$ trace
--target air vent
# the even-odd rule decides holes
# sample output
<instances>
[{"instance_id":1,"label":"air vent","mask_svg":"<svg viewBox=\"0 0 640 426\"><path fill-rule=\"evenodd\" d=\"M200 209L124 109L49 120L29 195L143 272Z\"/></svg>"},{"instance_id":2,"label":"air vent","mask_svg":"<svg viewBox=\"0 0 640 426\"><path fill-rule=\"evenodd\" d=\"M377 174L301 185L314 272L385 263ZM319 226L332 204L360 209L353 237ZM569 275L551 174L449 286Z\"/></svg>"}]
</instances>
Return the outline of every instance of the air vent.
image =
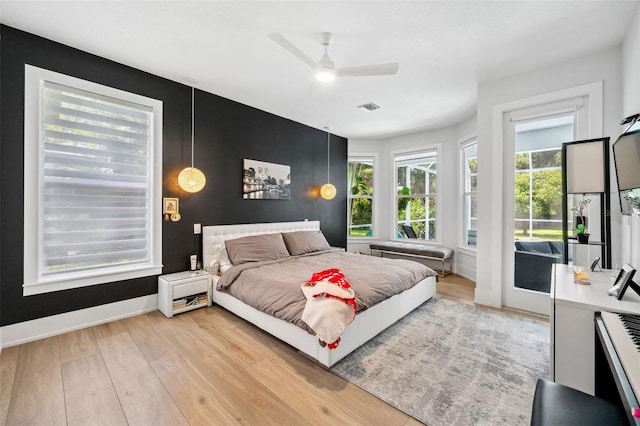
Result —
<instances>
[{"instance_id":1,"label":"air vent","mask_svg":"<svg viewBox=\"0 0 640 426\"><path fill-rule=\"evenodd\" d=\"M372 111L376 110L380 108L380 106L372 102L361 105L360 104L357 108L363 109L368 111Z\"/></svg>"}]
</instances>

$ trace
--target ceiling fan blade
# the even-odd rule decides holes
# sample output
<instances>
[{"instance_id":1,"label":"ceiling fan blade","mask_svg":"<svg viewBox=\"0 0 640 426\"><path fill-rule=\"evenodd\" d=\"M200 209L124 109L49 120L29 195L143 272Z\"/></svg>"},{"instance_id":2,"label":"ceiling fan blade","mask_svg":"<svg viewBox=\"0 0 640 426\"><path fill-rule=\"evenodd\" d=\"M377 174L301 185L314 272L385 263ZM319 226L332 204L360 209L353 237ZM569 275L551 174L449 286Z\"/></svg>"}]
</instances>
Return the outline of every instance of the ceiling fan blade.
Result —
<instances>
[{"instance_id":1,"label":"ceiling fan blade","mask_svg":"<svg viewBox=\"0 0 640 426\"><path fill-rule=\"evenodd\" d=\"M342 77L349 77L368 76L391 75L395 75L398 71L399 67L398 63L390 63L386 64L381 64L364 66L343 68L336 69L336 75Z\"/></svg>"},{"instance_id":2,"label":"ceiling fan blade","mask_svg":"<svg viewBox=\"0 0 640 426\"><path fill-rule=\"evenodd\" d=\"M296 57L301 60L313 69L319 68L318 64L309 57L299 49L283 36L278 33L272 33L267 36L283 48Z\"/></svg>"}]
</instances>

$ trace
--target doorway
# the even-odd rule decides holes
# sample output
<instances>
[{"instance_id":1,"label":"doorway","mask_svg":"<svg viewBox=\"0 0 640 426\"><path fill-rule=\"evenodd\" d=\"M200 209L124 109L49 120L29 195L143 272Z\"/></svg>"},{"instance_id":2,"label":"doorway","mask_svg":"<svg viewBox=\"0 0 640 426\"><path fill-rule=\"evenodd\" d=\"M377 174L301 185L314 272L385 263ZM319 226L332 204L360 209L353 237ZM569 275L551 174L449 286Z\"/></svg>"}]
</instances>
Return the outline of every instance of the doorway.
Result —
<instances>
[{"instance_id":1,"label":"doorway","mask_svg":"<svg viewBox=\"0 0 640 426\"><path fill-rule=\"evenodd\" d=\"M576 140L582 132L580 112L583 98L574 100L574 105L560 109L556 105L542 106L507 113L504 120L505 174L505 257L506 261L503 300L505 306L548 316L550 309L549 294L551 286L553 263L562 263L564 247L562 236L562 143Z\"/></svg>"}]
</instances>

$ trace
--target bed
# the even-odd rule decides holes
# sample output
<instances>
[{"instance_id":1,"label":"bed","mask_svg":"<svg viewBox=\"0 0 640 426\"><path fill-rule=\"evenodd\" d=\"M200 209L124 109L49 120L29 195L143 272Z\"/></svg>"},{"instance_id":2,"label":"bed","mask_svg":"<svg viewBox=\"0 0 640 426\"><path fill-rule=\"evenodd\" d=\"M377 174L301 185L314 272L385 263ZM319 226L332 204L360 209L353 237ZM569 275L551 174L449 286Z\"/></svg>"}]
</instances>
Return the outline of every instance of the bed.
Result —
<instances>
[{"instance_id":1,"label":"bed","mask_svg":"<svg viewBox=\"0 0 640 426\"><path fill-rule=\"evenodd\" d=\"M289 259L280 259L277 249L268 251L275 259L262 262L253 262L252 255L236 249L235 242L252 239L242 237L266 238L275 237L270 234L293 235L314 234L308 231L320 231L320 223L316 221L207 226L203 226L203 262L206 267L219 260L221 276L214 276L212 296L213 302L235 314L290 345L327 368L331 366L417 307L434 296L437 272L429 269L424 278L422 270L417 283L405 284L407 288L390 297L378 300L376 294L369 307L359 306L359 311L354 320L343 330L338 348L329 349L307 328L297 320L277 318L273 312L266 313L233 296L229 281L234 281L229 277L242 275L260 277L252 281L260 283L260 287L272 289L275 284L264 281L271 273L264 274L260 268L277 268L289 262L303 262L304 256L313 259L310 267L320 271L321 259L330 259L326 267L333 268L339 256L348 258L344 268L349 269L348 263L380 262L379 275L392 275L400 269L414 268L418 263L407 260L380 259L376 257L345 252L334 248L323 247L319 250L307 253L304 248L287 246L292 255ZM345 271L345 276L353 285L357 295L368 292L360 283L361 279ZM298 277L292 277L301 295L300 286L310 272L301 270ZM228 246L230 251L229 255L235 261L245 256L235 267L225 257ZM298 266L282 266L296 274Z\"/></svg>"}]
</instances>

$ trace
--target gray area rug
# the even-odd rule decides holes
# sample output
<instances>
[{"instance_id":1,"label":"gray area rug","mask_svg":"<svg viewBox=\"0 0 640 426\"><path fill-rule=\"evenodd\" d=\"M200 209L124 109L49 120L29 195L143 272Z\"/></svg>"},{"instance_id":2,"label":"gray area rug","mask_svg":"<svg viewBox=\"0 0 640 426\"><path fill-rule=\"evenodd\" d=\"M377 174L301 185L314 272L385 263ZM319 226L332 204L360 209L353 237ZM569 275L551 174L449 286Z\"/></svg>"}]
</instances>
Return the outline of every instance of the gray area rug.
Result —
<instances>
[{"instance_id":1,"label":"gray area rug","mask_svg":"<svg viewBox=\"0 0 640 426\"><path fill-rule=\"evenodd\" d=\"M335 365L331 371L430 426L451 425L528 425L536 380L549 377L549 323L444 300L431 299Z\"/></svg>"}]
</instances>

